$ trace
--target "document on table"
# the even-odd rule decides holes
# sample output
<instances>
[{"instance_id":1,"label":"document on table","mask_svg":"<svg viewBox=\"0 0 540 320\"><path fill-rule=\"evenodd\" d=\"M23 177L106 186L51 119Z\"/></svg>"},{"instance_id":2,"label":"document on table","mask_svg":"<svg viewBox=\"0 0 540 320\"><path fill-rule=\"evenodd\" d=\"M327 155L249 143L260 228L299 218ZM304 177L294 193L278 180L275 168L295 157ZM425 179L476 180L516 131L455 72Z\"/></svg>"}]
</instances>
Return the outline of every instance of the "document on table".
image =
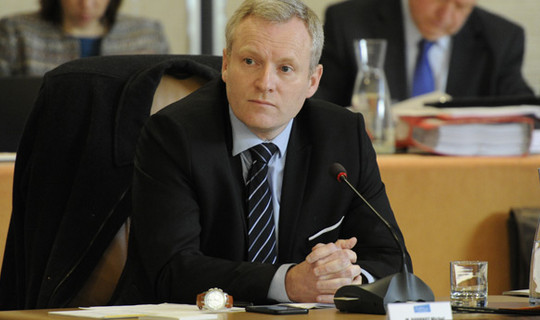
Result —
<instances>
[{"instance_id":1,"label":"document on table","mask_svg":"<svg viewBox=\"0 0 540 320\"><path fill-rule=\"evenodd\" d=\"M529 289L518 289L520 290L515 290L505 291L504 290L503 295L516 296L525 297L529 297Z\"/></svg>"},{"instance_id":2,"label":"document on table","mask_svg":"<svg viewBox=\"0 0 540 320\"><path fill-rule=\"evenodd\" d=\"M49 314L78 317L83 317L99 319L163 319L186 320L193 320L218 319L217 312L212 312L199 310L197 306L193 305L165 303L161 304L147 304L137 305L115 306L105 306L82 308L78 310L64 311L50 311ZM244 308L230 308L223 312L235 312L244 311Z\"/></svg>"}]
</instances>

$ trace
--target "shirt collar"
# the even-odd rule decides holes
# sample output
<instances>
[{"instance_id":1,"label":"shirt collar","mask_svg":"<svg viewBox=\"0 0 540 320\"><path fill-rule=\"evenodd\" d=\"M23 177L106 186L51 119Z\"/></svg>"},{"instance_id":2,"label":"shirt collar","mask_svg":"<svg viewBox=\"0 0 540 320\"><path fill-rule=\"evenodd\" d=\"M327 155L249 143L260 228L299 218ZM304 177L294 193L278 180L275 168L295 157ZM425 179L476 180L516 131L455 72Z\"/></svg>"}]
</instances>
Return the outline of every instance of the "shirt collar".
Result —
<instances>
[{"instance_id":1,"label":"shirt collar","mask_svg":"<svg viewBox=\"0 0 540 320\"><path fill-rule=\"evenodd\" d=\"M229 105L229 113L232 129L232 136L233 140L232 155L235 156L245 151L258 144L266 142L273 142L278 148L278 157L281 158L285 153L288 143L292 127L293 119L291 119L284 130L276 137L270 141L266 141L262 140L249 130L247 126L237 118Z\"/></svg>"}]
</instances>

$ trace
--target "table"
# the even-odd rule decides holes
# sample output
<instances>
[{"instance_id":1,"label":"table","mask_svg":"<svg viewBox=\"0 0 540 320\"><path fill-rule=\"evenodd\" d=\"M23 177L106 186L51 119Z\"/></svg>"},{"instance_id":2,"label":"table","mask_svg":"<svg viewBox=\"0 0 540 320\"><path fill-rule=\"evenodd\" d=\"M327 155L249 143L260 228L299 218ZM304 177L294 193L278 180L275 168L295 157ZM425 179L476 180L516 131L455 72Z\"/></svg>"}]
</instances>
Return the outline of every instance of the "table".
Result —
<instances>
[{"instance_id":1,"label":"table","mask_svg":"<svg viewBox=\"0 0 540 320\"><path fill-rule=\"evenodd\" d=\"M307 315L287 315L277 316L261 314L238 312L240 313L234 313L220 314L219 320L263 320L267 319L304 320L360 320L367 319L382 320L386 319L386 315L354 314L349 314L341 312L336 309L321 309L319 310L311 310ZM49 320L88 319L90 318L70 317L55 315L49 315L47 310L20 310L18 311L4 311L0 312L0 319L13 320ZM453 314L454 319L501 319L526 320L539 319L540 316L525 316L505 315L483 314ZM490 296L488 300L490 304L510 303L514 306L524 306L528 305L528 298L523 298L500 296Z\"/></svg>"},{"instance_id":2,"label":"table","mask_svg":"<svg viewBox=\"0 0 540 320\"><path fill-rule=\"evenodd\" d=\"M381 175L397 220L404 235L407 247L412 257L414 273L427 283L437 296L449 295L449 261L463 259L488 260L489 294L499 294L510 289L510 269L507 221L511 207L540 207L540 184L537 170L540 166L540 155L524 157L444 157L403 154L378 157Z\"/></svg>"}]
</instances>

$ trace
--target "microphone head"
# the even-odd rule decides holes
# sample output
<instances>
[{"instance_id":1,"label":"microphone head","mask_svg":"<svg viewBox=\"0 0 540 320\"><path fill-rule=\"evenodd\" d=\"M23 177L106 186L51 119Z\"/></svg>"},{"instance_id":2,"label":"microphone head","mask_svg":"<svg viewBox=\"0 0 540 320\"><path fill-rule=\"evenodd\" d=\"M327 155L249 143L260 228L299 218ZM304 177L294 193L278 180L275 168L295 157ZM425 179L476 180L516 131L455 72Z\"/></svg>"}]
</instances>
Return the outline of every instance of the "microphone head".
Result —
<instances>
[{"instance_id":1,"label":"microphone head","mask_svg":"<svg viewBox=\"0 0 540 320\"><path fill-rule=\"evenodd\" d=\"M336 178L340 183L342 180L347 178L347 173L345 168L341 164L336 162L337 163L333 163L329 168L329 174L330 174L332 178Z\"/></svg>"}]
</instances>

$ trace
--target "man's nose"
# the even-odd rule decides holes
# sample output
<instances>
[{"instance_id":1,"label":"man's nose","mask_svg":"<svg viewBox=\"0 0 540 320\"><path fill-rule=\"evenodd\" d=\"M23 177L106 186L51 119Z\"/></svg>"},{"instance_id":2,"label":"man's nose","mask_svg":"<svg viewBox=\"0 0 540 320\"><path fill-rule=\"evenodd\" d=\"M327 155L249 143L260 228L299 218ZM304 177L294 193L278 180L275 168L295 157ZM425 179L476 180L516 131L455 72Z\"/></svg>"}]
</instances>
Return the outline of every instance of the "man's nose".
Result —
<instances>
[{"instance_id":1,"label":"man's nose","mask_svg":"<svg viewBox=\"0 0 540 320\"><path fill-rule=\"evenodd\" d=\"M274 90L275 86L276 76L274 68L269 65L265 65L264 67L259 70L259 74L256 81L256 86L257 84L258 89L264 92L270 92Z\"/></svg>"},{"instance_id":2,"label":"man's nose","mask_svg":"<svg viewBox=\"0 0 540 320\"><path fill-rule=\"evenodd\" d=\"M456 10L454 1L442 1L439 6L437 14L440 21L446 24L450 22L455 11Z\"/></svg>"}]
</instances>

